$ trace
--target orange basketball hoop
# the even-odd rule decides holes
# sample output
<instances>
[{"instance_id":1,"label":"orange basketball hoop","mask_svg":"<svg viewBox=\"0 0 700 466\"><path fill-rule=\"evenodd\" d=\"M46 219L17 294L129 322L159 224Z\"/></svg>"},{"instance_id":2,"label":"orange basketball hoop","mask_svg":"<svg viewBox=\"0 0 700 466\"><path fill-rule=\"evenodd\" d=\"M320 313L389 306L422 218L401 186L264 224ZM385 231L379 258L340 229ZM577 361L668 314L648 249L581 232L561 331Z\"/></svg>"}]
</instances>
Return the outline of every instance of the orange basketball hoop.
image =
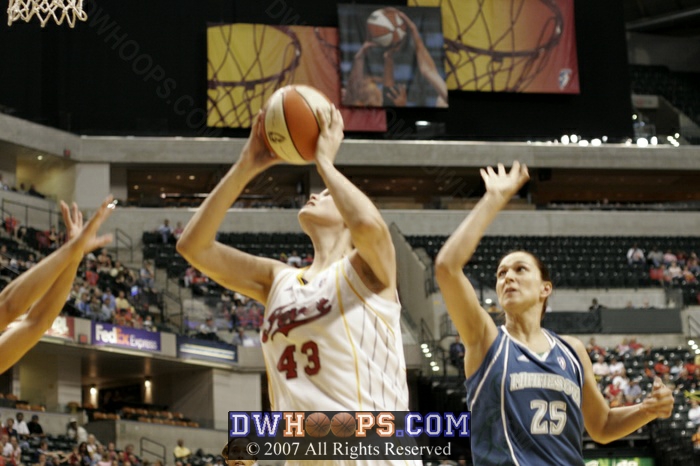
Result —
<instances>
[{"instance_id":1,"label":"orange basketball hoop","mask_svg":"<svg viewBox=\"0 0 700 466\"><path fill-rule=\"evenodd\" d=\"M8 15L8 25L12 25L13 22L21 20L28 22L36 15L43 28L52 18L59 26L65 20L72 29L75 25L76 20L84 21L87 19L87 15L83 8L83 0L9 0Z\"/></svg>"}]
</instances>

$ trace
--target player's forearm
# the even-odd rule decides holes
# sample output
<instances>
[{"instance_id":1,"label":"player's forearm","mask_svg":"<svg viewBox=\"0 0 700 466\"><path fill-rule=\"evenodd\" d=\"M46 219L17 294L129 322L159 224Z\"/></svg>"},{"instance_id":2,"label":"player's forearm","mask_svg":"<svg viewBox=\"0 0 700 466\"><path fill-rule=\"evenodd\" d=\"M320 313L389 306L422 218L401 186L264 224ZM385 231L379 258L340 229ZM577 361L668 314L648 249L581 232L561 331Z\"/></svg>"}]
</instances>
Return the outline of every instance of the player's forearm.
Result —
<instances>
[{"instance_id":1,"label":"player's forearm","mask_svg":"<svg viewBox=\"0 0 700 466\"><path fill-rule=\"evenodd\" d=\"M446 84L444 80L440 75L433 59L427 49L421 41L416 47L416 54L420 72L425 79L428 80L441 98L446 101L448 97Z\"/></svg>"},{"instance_id":2,"label":"player's forearm","mask_svg":"<svg viewBox=\"0 0 700 466\"><path fill-rule=\"evenodd\" d=\"M633 406L619 407L610 409L605 423L601 432L594 440L599 443L606 444L624 437L636 431L656 418L656 416L641 409L641 403Z\"/></svg>"},{"instance_id":3,"label":"player's forearm","mask_svg":"<svg viewBox=\"0 0 700 466\"><path fill-rule=\"evenodd\" d=\"M383 80L383 84L385 91L393 87L395 83L394 80L394 67L393 54L389 53L384 53L384 65Z\"/></svg>"},{"instance_id":4,"label":"player's forearm","mask_svg":"<svg viewBox=\"0 0 700 466\"><path fill-rule=\"evenodd\" d=\"M45 294L35 303L31 306L26 318L31 325L39 329L41 336L52 324L55 319L61 311L71 290L81 260L80 257L75 257L68 262L65 268Z\"/></svg>"},{"instance_id":5,"label":"player's forearm","mask_svg":"<svg viewBox=\"0 0 700 466\"><path fill-rule=\"evenodd\" d=\"M177 250L186 257L199 251L211 245L215 240L217 232L226 215L227 211L239 196L247 184L259 173L241 162L236 162L201 205L184 229L180 238L177 243Z\"/></svg>"},{"instance_id":6,"label":"player's forearm","mask_svg":"<svg viewBox=\"0 0 700 466\"><path fill-rule=\"evenodd\" d=\"M58 277L50 283L48 290L33 303L26 315L16 326L8 330L0 336L0 350L3 355L0 365L0 371L4 371L22 358L27 351L33 347L50 327L55 319L61 311L72 286L80 260L81 254L67 260Z\"/></svg>"},{"instance_id":7,"label":"player's forearm","mask_svg":"<svg viewBox=\"0 0 700 466\"><path fill-rule=\"evenodd\" d=\"M461 272L464 266L472 256L485 232L502 208L507 204L508 200L487 192L457 229L444 244L436 258L436 267Z\"/></svg>"},{"instance_id":8,"label":"player's forearm","mask_svg":"<svg viewBox=\"0 0 700 466\"><path fill-rule=\"evenodd\" d=\"M364 228L384 225L384 222L377 208L367 196L344 176L337 169L330 161L321 160L317 164L318 172L324 181L325 185L329 190L340 213L352 234Z\"/></svg>"},{"instance_id":9,"label":"player's forearm","mask_svg":"<svg viewBox=\"0 0 700 466\"><path fill-rule=\"evenodd\" d=\"M4 329L8 324L27 311L29 307L48 291L74 260L80 261L82 257L82 247L74 240L68 242L12 281L0 294L0 329Z\"/></svg>"}]
</instances>

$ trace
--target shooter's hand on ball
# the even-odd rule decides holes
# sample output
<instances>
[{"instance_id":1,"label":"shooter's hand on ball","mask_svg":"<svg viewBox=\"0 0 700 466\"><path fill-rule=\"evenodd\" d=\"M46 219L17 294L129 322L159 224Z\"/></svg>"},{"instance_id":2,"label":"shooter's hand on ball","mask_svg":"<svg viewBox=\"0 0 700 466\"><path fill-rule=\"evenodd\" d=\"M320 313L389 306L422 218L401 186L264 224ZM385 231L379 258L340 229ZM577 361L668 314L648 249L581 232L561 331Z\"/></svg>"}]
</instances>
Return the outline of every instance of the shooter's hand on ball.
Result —
<instances>
[{"instance_id":1,"label":"shooter's hand on ball","mask_svg":"<svg viewBox=\"0 0 700 466\"><path fill-rule=\"evenodd\" d=\"M344 136L343 130L344 124L340 111L334 106L332 106L331 113L331 118L329 122L325 115L320 110L317 114L320 126L320 133L317 144L316 155L316 163L320 166L328 163L333 164L338 150L343 140Z\"/></svg>"},{"instance_id":2,"label":"shooter's hand on ball","mask_svg":"<svg viewBox=\"0 0 700 466\"><path fill-rule=\"evenodd\" d=\"M257 174L276 164L282 163L281 159L269 151L264 141L262 131L262 120L265 114L261 111L254 117L253 124L249 137L242 151L239 162L243 168L250 170Z\"/></svg>"}]
</instances>

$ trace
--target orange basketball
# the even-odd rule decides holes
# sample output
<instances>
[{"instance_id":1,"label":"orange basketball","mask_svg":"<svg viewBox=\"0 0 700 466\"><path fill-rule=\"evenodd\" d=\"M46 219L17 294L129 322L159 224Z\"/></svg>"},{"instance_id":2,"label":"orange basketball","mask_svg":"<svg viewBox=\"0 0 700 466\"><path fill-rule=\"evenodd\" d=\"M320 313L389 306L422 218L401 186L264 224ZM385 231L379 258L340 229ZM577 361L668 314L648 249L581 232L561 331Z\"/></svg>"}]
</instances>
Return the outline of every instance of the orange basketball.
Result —
<instances>
[{"instance_id":1,"label":"orange basketball","mask_svg":"<svg viewBox=\"0 0 700 466\"><path fill-rule=\"evenodd\" d=\"M332 105L329 99L322 93L313 87L304 85L290 85L279 89L273 93L265 105L262 128L264 140L269 150L287 162L294 164L306 164L314 161L317 142L320 132L320 127L316 112L320 109L330 121Z\"/></svg>"},{"instance_id":2,"label":"orange basketball","mask_svg":"<svg viewBox=\"0 0 700 466\"><path fill-rule=\"evenodd\" d=\"M380 46L385 47L391 47L403 41L406 36L407 29L406 24L396 10L387 8L382 8L371 13L367 20L367 29L368 39Z\"/></svg>"},{"instance_id":3,"label":"orange basketball","mask_svg":"<svg viewBox=\"0 0 700 466\"><path fill-rule=\"evenodd\" d=\"M355 418L350 414L346 412L341 412L333 416L330 426L331 430L335 436L340 437L349 437L355 434L356 428Z\"/></svg>"},{"instance_id":4,"label":"orange basketball","mask_svg":"<svg viewBox=\"0 0 700 466\"><path fill-rule=\"evenodd\" d=\"M314 437L325 437L329 433L331 426L330 427L331 422L325 414L320 412L316 412L308 416L305 421L305 431L309 436Z\"/></svg>"}]
</instances>

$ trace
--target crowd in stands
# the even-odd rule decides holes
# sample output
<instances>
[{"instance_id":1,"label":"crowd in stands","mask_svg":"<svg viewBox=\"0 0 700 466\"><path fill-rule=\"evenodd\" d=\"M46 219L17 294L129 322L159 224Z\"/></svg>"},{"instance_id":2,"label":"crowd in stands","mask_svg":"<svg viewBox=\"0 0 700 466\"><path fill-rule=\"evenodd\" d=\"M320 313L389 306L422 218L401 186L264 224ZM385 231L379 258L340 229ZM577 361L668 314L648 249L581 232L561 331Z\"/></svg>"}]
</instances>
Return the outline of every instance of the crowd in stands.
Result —
<instances>
[{"instance_id":1,"label":"crowd in stands","mask_svg":"<svg viewBox=\"0 0 700 466\"><path fill-rule=\"evenodd\" d=\"M30 184L29 188L26 187L24 183L20 183L19 187L15 186L11 186L3 181L2 173L0 175L0 190L17 192L18 193L25 194L41 198L45 198L46 196L37 190L34 184Z\"/></svg>"},{"instance_id":2,"label":"crowd in stands","mask_svg":"<svg viewBox=\"0 0 700 466\"><path fill-rule=\"evenodd\" d=\"M96 254L89 253L81 265L63 311L63 315L69 315L118 325L155 330L155 326L151 312L151 306L162 307L162 298L155 286L155 269L152 261L144 261L141 269L137 271L125 266L113 258L105 248ZM36 250L36 242L29 241L29 237L10 227L17 224L8 216L5 220L5 236L0 237L0 277L4 278L0 285L4 285L21 273L29 269L44 257L42 252ZM36 237L45 237L48 241L43 253L49 253L63 242L65 236L52 227L46 232L34 231Z\"/></svg>"},{"instance_id":3,"label":"crowd in stands","mask_svg":"<svg viewBox=\"0 0 700 466\"><path fill-rule=\"evenodd\" d=\"M91 253L86 256L74 283L64 311L72 315L102 322L148 330L156 330L151 313L151 306L162 307L161 295L155 286L155 271L152 261L145 260L139 271L126 267L118 261L114 261L106 249L102 249L97 256Z\"/></svg>"},{"instance_id":4,"label":"crowd in stands","mask_svg":"<svg viewBox=\"0 0 700 466\"><path fill-rule=\"evenodd\" d=\"M39 415L33 414L30 422L25 422L23 412L17 412L14 418L9 416L0 426L0 465L23 466L35 465L46 466L134 466L163 465L160 461L150 463L139 458L131 444L125 446L124 450L116 450L114 442L102 443L73 417L69 420L64 433L50 433L45 431L39 421ZM199 427L198 423L189 421L181 413L159 412L146 412L146 410L124 407L121 411L124 419L128 419L152 423L191 427ZM200 450L194 453L184 447L182 440L178 440L178 446L174 451L174 459L182 465L202 466L223 461L213 455L206 455ZM100 412L93 412L93 420L108 419L94 415ZM123 417L116 415L109 419L119 419Z\"/></svg>"},{"instance_id":5,"label":"crowd in stands","mask_svg":"<svg viewBox=\"0 0 700 466\"><path fill-rule=\"evenodd\" d=\"M647 253L635 243L627 252L627 259L630 267L644 268L648 268L649 272L649 278L653 281L663 286L693 284L698 283L700 276L700 264L696 251L688 253L682 250L674 251L668 249L664 252L657 246L652 247Z\"/></svg>"}]
</instances>

